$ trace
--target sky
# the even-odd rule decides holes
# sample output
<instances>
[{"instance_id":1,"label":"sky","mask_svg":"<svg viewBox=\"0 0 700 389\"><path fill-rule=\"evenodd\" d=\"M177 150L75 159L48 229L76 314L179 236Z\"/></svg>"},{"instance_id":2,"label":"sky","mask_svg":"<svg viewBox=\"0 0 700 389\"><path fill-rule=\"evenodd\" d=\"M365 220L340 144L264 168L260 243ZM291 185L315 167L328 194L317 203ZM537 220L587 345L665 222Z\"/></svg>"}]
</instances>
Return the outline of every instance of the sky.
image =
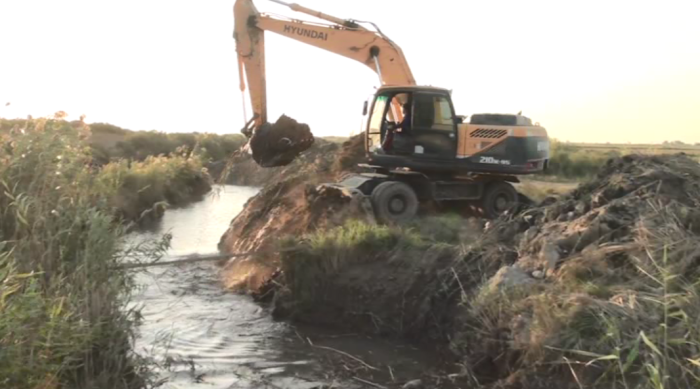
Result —
<instances>
[{"instance_id":1,"label":"sky","mask_svg":"<svg viewBox=\"0 0 700 389\"><path fill-rule=\"evenodd\" d=\"M521 112L546 128L552 138L573 142L652 143L667 141L700 142L700 24L697 19L700 9L699 1L591 0L584 2L545 0L458 1L454 0L411 1L403 0L299 0L300 4L338 17L373 21L403 49L418 84L451 88L458 115L486 112L514 113ZM249 101L240 94L233 31L233 0L120 0L0 0L0 117L43 116L63 109L74 119L84 114L87 122L107 122L130 129L188 132L238 133L244 123L243 102L250 118ZM272 122L283 113L309 125L316 136L346 136L363 130L362 104L380 83L372 70L354 61L272 33L266 33L268 112ZM314 19L265 0L255 0L259 10L309 20Z\"/></svg>"}]
</instances>

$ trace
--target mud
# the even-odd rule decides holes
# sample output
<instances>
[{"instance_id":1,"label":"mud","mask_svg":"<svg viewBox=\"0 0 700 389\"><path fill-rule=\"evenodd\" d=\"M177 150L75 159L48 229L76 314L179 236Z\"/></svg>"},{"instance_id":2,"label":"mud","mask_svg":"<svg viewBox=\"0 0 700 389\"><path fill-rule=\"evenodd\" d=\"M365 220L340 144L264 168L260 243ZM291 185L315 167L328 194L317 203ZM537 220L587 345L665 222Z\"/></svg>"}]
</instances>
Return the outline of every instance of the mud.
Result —
<instances>
[{"instance_id":1,"label":"mud","mask_svg":"<svg viewBox=\"0 0 700 389\"><path fill-rule=\"evenodd\" d=\"M357 136L341 145L321 140L287 166L268 169L257 167L248 155L239 155L233 161L228 180L240 185L265 185L260 193L249 200L244 209L231 223L229 228L222 237L218 246L220 253L234 253L260 251L264 253L255 256L238 258L229 262L223 272L226 285L235 290L255 291L279 270L279 253L275 251L280 238L287 235L295 236L342 223L346 215L360 213L363 206L349 194L337 190L317 188L320 183L334 182L344 174L356 171L358 163L364 160L362 137Z\"/></svg>"},{"instance_id":2,"label":"mud","mask_svg":"<svg viewBox=\"0 0 700 389\"><path fill-rule=\"evenodd\" d=\"M253 133L249 143L253 158L256 163L263 167L275 167L288 165L300 154L313 145L314 141L314 137L308 125L300 123L286 115L282 115L274 124L265 123Z\"/></svg>"},{"instance_id":3,"label":"mud","mask_svg":"<svg viewBox=\"0 0 700 389\"><path fill-rule=\"evenodd\" d=\"M544 345L562 346L562 331L595 307L617 311L644 285L637 279L648 255L658 256L663 242L673 242L668 261L675 273L693 277L700 276L697 245L700 228L700 164L683 154L660 156L627 156L610 160L597 177L560 198L550 198L481 227L475 221L471 241L462 244L404 245L399 243L352 253L359 259L326 271L321 279L310 278L314 293L299 294L295 289L304 268L288 271L315 253L308 250L277 253L253 260L269 269L244 286L274 296L277 316L384 336L397 336L440 348L448 365L458 364L466 368L462 385L473 385L474 380L492 387L517 388L580 387L567 368L560 368L561 354L547 350ZM219 248L234 251L267 246L273 249L282 237L291 235L303 244L303 234L340 225L345 218L365 218L362 204L350 194L317 191L314 178L327 179L343 171L338 157L322 165L328 173L315 176L299 174L271 185L247 205L244 215L234 220ZM625 307L636 318L644 317L643 306ZM504 304L501 297L515 289L523 294ZM235 263L228 266L230 281L242 274ZM577 379L587 379L583 372Z\"/></svg>"}]
</instances>

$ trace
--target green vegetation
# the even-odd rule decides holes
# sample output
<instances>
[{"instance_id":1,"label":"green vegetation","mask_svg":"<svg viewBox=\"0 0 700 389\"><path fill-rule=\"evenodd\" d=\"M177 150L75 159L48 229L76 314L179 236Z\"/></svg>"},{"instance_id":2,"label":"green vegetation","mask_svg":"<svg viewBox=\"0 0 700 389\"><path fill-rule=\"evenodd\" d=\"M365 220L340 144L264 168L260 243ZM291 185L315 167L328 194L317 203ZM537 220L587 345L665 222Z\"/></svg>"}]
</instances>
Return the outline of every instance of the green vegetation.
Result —
<instances>
[{"instance_id":1,"label":"green vegetation","mask_svg":"<svg viewBox=\"0 0 700 389\"><path fill-rule=\"evenodd\" d=\"M419 235L412 231L385 226L373 225L354 220L349 220L343 225L329 230L316 232L304 237L301 241L297 238L291 237L284 239L281 243L282 251L289 251L283 258L282 267L289 287L295 299L301 302L312 302L316 297L324 295L318 291L325 289L332 275L351 265L366 262L370 262L387 255L390 251L399 247L407 248L424 246L426 244Z\"/></svg>"},{"instance_id":2,"label":"green vegetation","mask_svg":"<svg viewBox=\"0 0 700 389\"><path fill-rule=\"evenodd\" d=\"M573 146L554 140L551 145L550 154L550 164L548 170L545 175L550 176L554 176L561 179L574 180L586 179L595 176L608 159L616 157L621 155L620 150L593 151Z\"/></svg>"},{"instance_id":3,"label":"green vegetation","mask_svg":"<svg viewBox=\"0 0 700 389\"><path fill-rule=\"evenodd\" d=\"M475 234L475 226L465 222L463 218L457 215L444 215L420 218L404 226L375 225L352 219L346 221L343 225L327 230L317 231L301 237L287 237L281 241L281 250L286 253L282 258L282 266L288 287L297 301L316 303L315 299L324 294L320 291L327 287L332 277L353 265L370 263L389 256L393 253L422 253L432 248L463 244L472 241Z\"/></svg>"},{"instance_id":4,"label":"green vegetation","mask_svg":"<svg viewBox=\"0 0 700 389\"><path fill-rule=\"evenodd\" d=\"M109 163L103 166L97 175L97 180L100 185L106 185L116 188L116 192L110 197L110 205L115 209L119 217L127 221L149 221L156 220L161 217L166 207L184 205L200 197L211 190L210 180L203 170L200 158L195 156L177 155L150 157L141 162L131 162L124 160Z\"/></svg>"},{"instance_id":5,"label":"green vegetation","mask_svg":"<svg viewBox=\"0 0 700 389\"><path fill-rule=\"evenodd\" d=\"M632 154L642 154L646 155L669 154L683 152L695 157L695 159L700 160L700 147L675 142L656 145L612 144L592 144L566 143L553 139L550 154L550 167L544 176L548 176L556 180L574 180L579 181L593 177L599 172L601 167L611 158Z\"/></svg>"},{"instance_id":6,"label":"green vegetation","mask_svg":"<svg viewBox=\"0 0 700 389\"><path fill-rule=\"evenodd\" d=\"M108 124L100 123L87 126L81 122L69 122L62 120L63 112L51 120L49 128L43 128L37 132L35 126L45 126L45 120L0 120L0 134L13 142L30 133L41 133L45 136L60 134L81 134L80 145L85 148L82 152L87 156L86 162L91 166L95 181L92 185L104 189L106 204L113 209L113 214L126 222L146 222L159 219L167 206L180 206L197 199L211 190L211 179L204 168L205 162L217 158L223 158L228 151L234 149L235 140L228 142L223 141L215 135L205 134L167 134L152 132L133 132ZM25 153L28 158L37 153ZM63 162L57 162L57 168L63 166Z\"/></svg>"},{"instance_id":7,"label":"green vegetation","mask_svg":"<svg viewBox=\"0 0 700 389\"><path fill-rule=\"evenodd\" d=\"M132 285L130 276L115 268L129 253L123 246L124 227L115 221L111 203L130 175L103 175L94 166L90 148L87 143L90 135L87 126L74 127L60 120L60 116L55 119L40 119L24 122L18 129L0 134L3 146L0 150L0 285L0 386L4 388L134 388L142 385L138 363L129 355L131 334L134 324L134 313L124 309ZM150 257L159 254L164 246L157 246L145 253Z\"/></svg>"},{"instance_id":8,"label":"green vegetation","mask_svg":"<svg viewBox=\"0 0 700 389\"><path fill-rule=\"evenodd\" d=\"M182 133L165 133L153 131L128 133L123 140L117 142L111 151L112 157L116 157L142 161L151 156L168 155L183 147L200 157L203 162L222 161L245 144L245 138L239 134L218 135L214 134Z\"/></svg>"},{"instance_id":9,"label":"green vegetation","mask_svg":"<svg viewBox=\"0 0 700 389\"><path fill-rule=\"evenodd\" d=\"M205 164L210 162L223 161L245 144L245 137L240 134L230 134L222 135L207 133L167 133L156 131L131 131L108 123L94 123L89 125L90 129L89 143L92 148L93 163L104 164L121 159L137 161L145 161L148 157L168 156L174 154L182 154L183 150L198 157ZM0 118L0 133L7 133L14 128L22 128L26 120ZM77 128L84 124L79 121L68 122L59 119L56 124Z\"/></svg>"}]
</instances>

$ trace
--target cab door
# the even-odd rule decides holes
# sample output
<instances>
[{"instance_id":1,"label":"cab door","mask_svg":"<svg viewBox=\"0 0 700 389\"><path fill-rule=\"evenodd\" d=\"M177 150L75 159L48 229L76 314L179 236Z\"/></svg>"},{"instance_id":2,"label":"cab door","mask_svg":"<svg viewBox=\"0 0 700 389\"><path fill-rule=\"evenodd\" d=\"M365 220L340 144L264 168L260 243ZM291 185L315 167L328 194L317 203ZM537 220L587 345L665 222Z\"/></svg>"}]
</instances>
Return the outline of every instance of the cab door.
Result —
<instances>
[{"instance_id":1,"label":"cab door","mask_svg":"<svg viewBox=\"0 0 700 389\"><path fill-rule=\"evenodd\" d=\"M413 142L413 156L417 158L434 159L456 159L457 143L457 126L451 100L448 95L442 93L422 92L417 92L413 94L411 137Z\"/></svg>"}]
</instances>

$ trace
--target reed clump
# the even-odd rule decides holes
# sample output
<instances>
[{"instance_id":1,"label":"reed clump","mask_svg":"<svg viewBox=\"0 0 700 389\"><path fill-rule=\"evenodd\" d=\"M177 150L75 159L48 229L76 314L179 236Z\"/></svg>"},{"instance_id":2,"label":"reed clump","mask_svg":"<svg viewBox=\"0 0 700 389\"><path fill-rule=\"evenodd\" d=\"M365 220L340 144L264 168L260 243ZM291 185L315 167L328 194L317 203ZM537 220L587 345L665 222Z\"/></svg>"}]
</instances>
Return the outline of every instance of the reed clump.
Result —
<instances>
[{"instance_id":1,"label":"reed clump","mask_svg":"<svg viewBox=\"0 0 700 389\"><path fill-rule=\"evenodd\" d=\"M0 388L131 388L143 386L141 367L130 353L130 341L135 323L135 312L125 309L133 284L129 274L115 269L128 252L124 247L124 226L116 222L112 199L125 184L122 178L105 179L94 165L89 144L89 127L65 124L60 114L55 117L28 120L3 134L0 151Z\"/></svg>"}]
</instances>

